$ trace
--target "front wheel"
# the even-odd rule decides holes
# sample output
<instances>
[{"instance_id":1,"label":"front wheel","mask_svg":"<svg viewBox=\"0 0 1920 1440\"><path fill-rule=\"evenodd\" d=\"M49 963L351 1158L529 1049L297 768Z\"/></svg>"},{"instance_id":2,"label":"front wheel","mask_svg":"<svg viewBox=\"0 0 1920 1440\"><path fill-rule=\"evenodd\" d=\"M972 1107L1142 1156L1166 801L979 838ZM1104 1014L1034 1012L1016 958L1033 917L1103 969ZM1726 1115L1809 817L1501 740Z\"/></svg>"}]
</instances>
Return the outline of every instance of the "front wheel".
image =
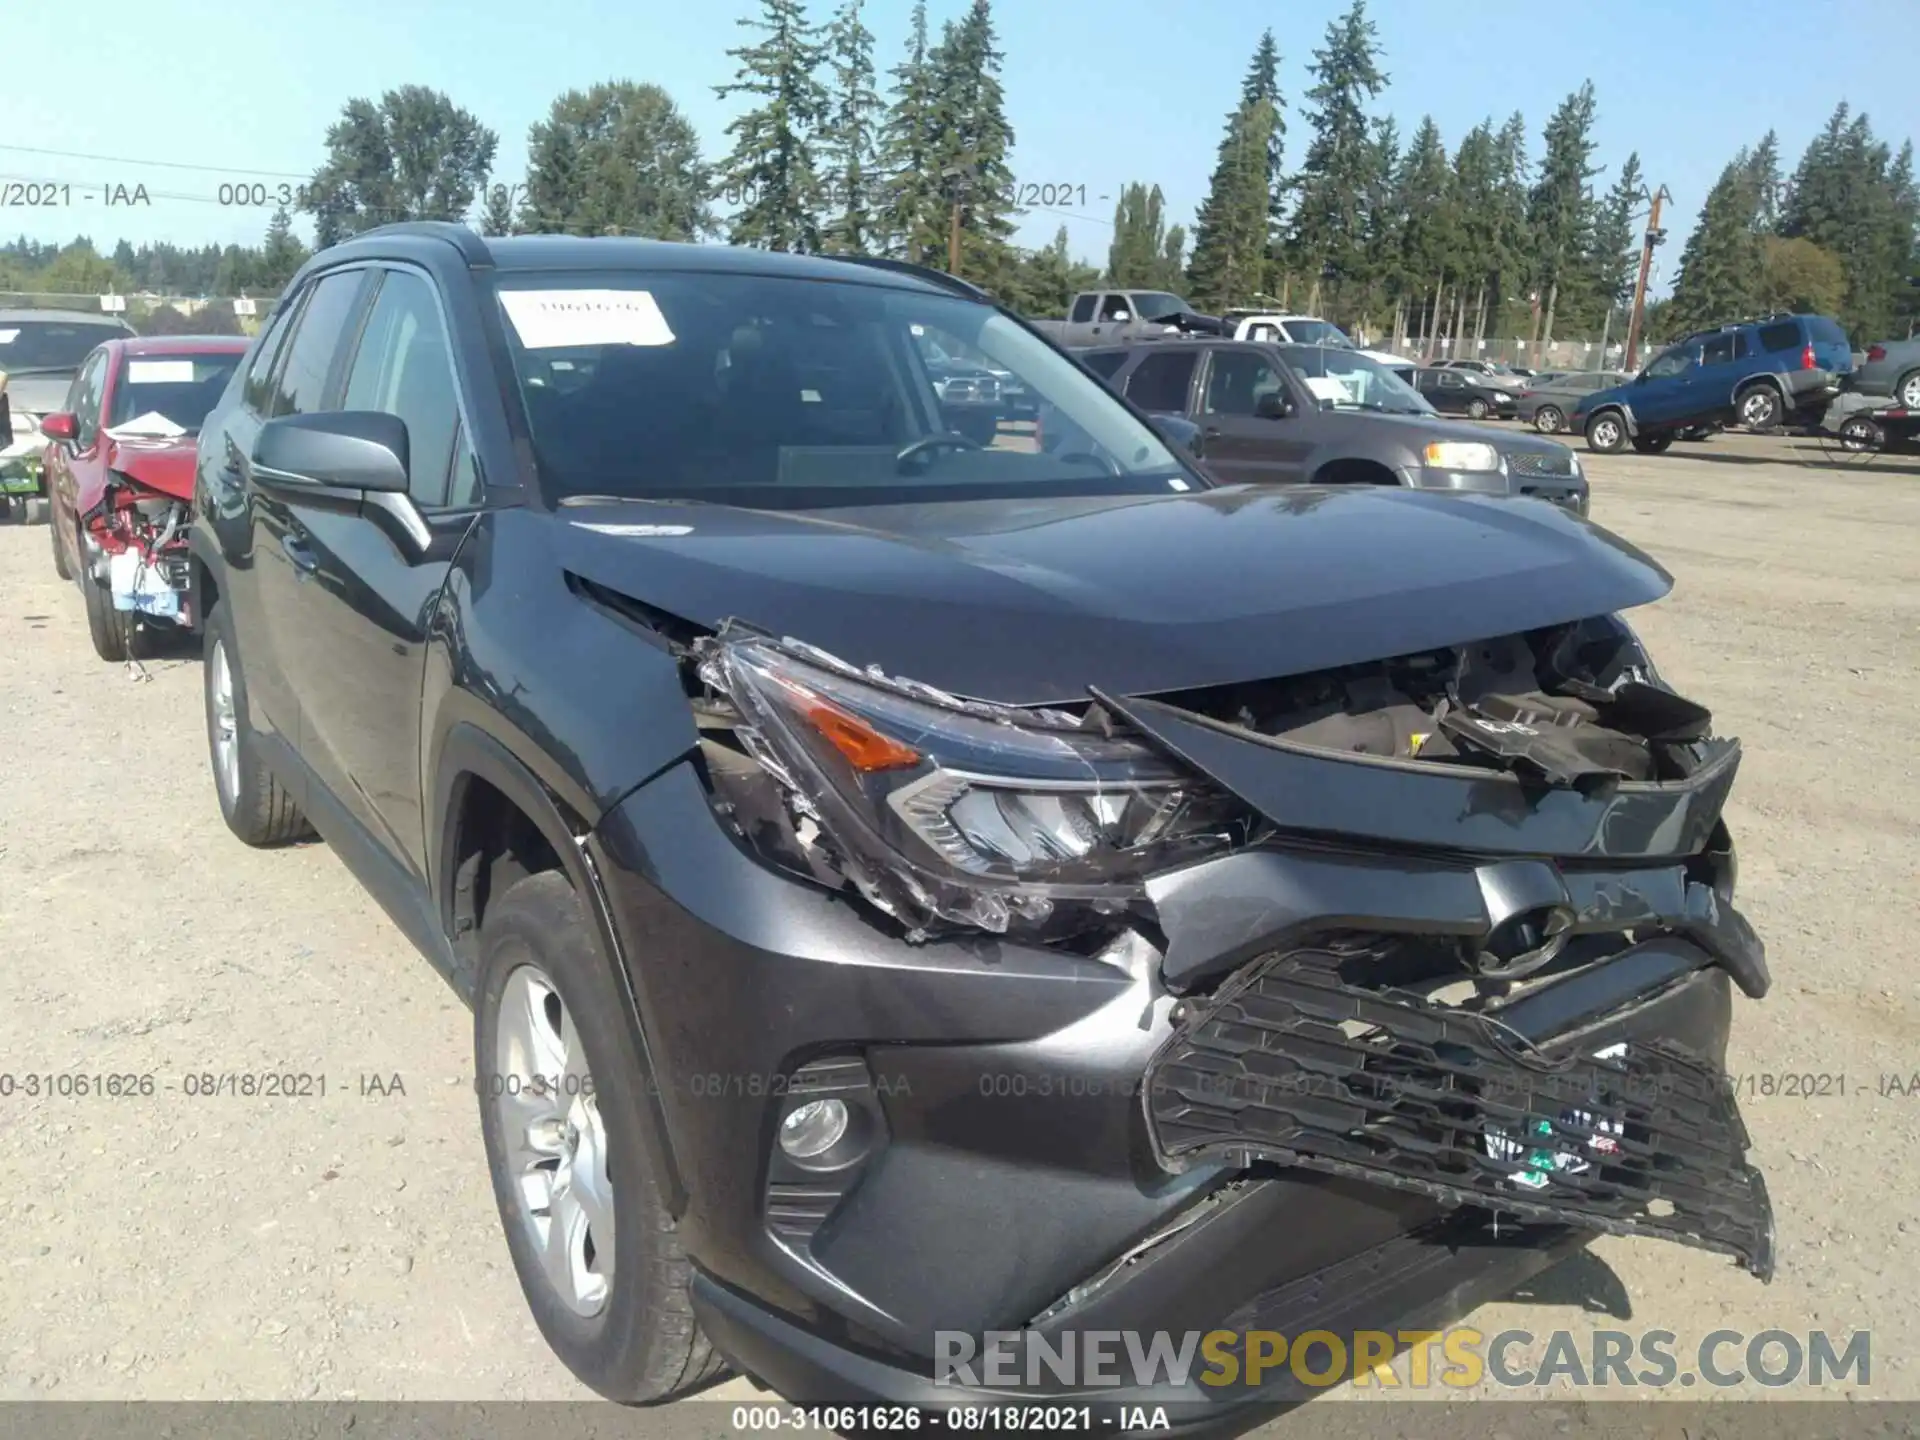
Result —
<instances>
[{"instance_id":1,"label":"front wheel","mask_svg":"<svg viewBox=\"0 0 1920 1440\"><path fill-rule=\"evenodd\" d=\"M1476 398L1469 401L1466 408L1466 413L1469 418L1475 420L1481 420L1487 417L1489 407L1484 400Z\"/></svg>"},{"instance_id":2,"label":"front wheel","mask_svg":"<svg viewBox=\"0 0 1920 1440\"><path fill-rule=\"evenodd\" d=\"M697 1327L690 1301L691 1266L681 1249L645 1144L648 1085L625 1016L628 1009L589 917L564 874L550 870L520 879L495 900L484 917L475 1019L475 1069L488 1167L512 1260L533 1317L555 1353L584 1384L609 1399L633 1404L664 1400L716 1377L724 1365Z\"/></svg>"},{"instance_id":3,"label":"front wheel","mask_svg":"<svg viewBox=\"0 0 1920 1440\"><path fill-rule=\"evenodd\" d=\"M1591 450L1602 453L1618 453L1626 447L1629 436L1623 417L1616 411L1604 411L1588 419L1584 435Z\"/></svg>"},{"instance_id":4,"label":"front wheel","mask_svg":"<svg viewBox=\"0 0 1920 1440\"><path fill-rule=\"evenodd\" d=\"M210 763L222 816L231 831L246 844L257 847L275 846L310 836L311 828L289 793L259 755L228 610L225 602L217 602L207 617L203 671Z\"/></svg>"},{"instance_id":5,"label":"front wheel","mask_svg":"<svg viewBox=\"0 0 1920 1440\"><path fill-rule=\"evenodd\" d=\"M1779 392L1764 384L1750 389L1736 399L1736 408L1742 422L1750 431L1771 431L1779 424L1784 408Z\"/></svg>"},{"instance_id":6,"label":"front wheel","mask_svg":"<svg viewBox=\"0 0 1920 1440\"><path fill-rule=\"evenodd\" d=\"M1675 437L1671 432L1650 434L1644 433L1633 438L1632 445L1637 452L1645 454L1659 454L1667 450L1674 442Z\"/></svg>"},{"instance_id":7,"label":"front wheel","mask_svg":"<svg viewBox=\"0 0 1920 1440\"><path fill-rule=\"evenodd\" d=\"M114 607L110 590L90 573L83 550L81 570L76 578L83 597L90 638L99 658L112 663L140 658L143 635L131 611L120 611Z\"/></svg>"},{"instance_id":8,"label":"front wheel","mask_svg":"<svg viewBox=\"0 0 1920 1440\"><path fill-rule=\"evenodd\" d=\"M1538 408L1533 417L1533 422L1537 431L1544 434L1556 434L1565 429L1566 423L1565 415L1558 407L1551 405L1543 405Z\"/></svg>"}]
</instances>

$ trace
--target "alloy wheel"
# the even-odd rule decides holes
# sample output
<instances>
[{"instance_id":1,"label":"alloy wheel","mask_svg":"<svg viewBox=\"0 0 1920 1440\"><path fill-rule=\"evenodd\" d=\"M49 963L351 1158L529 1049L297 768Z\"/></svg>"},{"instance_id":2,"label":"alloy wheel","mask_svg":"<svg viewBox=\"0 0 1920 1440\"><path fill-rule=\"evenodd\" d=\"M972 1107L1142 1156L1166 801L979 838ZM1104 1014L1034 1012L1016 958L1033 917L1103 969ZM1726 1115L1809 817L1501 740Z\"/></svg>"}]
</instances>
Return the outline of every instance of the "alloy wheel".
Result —
<instances>
[{"instance_id":1,"label":"alloy wheel","mask_svg":"<svg viewBox=\"0 0 1920 1440\"><path fill-rule=\"evenodd\" d=\"M1898 399L1901 405L1910 410L1920 410L1920 370L1905 377L1899 388Z\"/></svg>"},{"instance_id":2,"label":"alloy wheel","mask_svg":"<svg viewBox=\"0 0 1920 1440\"><path fill-rule=\"evenodd\" d=\"M1741 404L1741 416L1744 423L1750 427L1757 428L1767 425L1774 417L1778 402L1769 390L1757 389L1749 394Z\"/></svg>"},{"instance_id":3,"label":"alloy wheel","mask_svg":"<svg viewBox=\"0 0 1920 1440\"><path fill-rule=\"evenodd\" d=\"M239 737L232 673L224 643L215 639L208 661L215 777L223 805L230 809L237 801L239 785Z\"/></svg>"},{"instance_id":4,"label":"alloy wheel","mask_svg":"<svg viewBox=\"0 0 1920 1440\"><path fill-rule=\"evenodd\" d=\"M1537 431L1549 434L1558 433L1564 426L1564 417L1558 408L1550 405L1541 407L1535 412L1534 421Z\"/></svg>"},{"instance_id":5,"label":"alloy wheel","mask_svg":"<svg viewBox=\"0 0 1920 1440\"><path fill-rule=\"evenodd\" d=\"M576 1314L591 1318L606 1306L615 1260L614 1208L605 1133L580 1035L552 978L537 965L522 964L508 974L500 1001L495 1042L496 1073L491 1079L511 1183L521 1200L521 1217L540 1265L557 1298Z\"/></svg>"},{"instance_id":6,"label":"alloy wheel","mask_svg":"<svg viewBox=\"0 0 1920 1440\"><path fill-rule=\"evenodd\" d=\"M1592 437L1596 447L1604 450L1613 448L1619 445L1622 434L1619 422L1607 416L1593 426Z\"/></svg>"}]
</instances>

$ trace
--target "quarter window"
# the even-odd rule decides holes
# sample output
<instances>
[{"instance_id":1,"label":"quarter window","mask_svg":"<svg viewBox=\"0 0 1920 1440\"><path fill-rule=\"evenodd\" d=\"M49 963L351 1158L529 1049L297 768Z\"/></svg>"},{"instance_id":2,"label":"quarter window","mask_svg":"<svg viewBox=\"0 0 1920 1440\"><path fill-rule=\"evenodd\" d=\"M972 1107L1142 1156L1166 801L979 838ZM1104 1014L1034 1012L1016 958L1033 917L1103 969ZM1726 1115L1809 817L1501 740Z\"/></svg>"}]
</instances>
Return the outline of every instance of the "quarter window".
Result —
<instances>
[{"instance_id":1,"label":"quarter window","mask_svg":"<svg viewBox=\"0 0 1920 1440\"><path fill-rule=\"evenodd\" d=\"M1759 331L1759 338L1762 348L1770 354L1801 349L1803 345L1799 326L1791 321L1762 326Z\"/></svg>"}]
</instances>

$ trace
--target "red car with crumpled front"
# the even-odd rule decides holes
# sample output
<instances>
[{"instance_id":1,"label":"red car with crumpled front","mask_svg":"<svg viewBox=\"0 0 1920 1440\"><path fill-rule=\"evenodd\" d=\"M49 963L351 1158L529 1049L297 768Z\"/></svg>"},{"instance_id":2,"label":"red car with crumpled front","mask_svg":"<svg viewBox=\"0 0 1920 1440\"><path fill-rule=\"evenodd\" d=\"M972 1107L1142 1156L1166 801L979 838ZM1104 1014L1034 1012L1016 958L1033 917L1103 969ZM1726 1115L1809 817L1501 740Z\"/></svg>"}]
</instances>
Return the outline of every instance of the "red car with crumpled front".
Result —
<instances>
[{"instance_id":1,"label":"red car with crumpled front","mask_svg":"<svg viewBox=\"0 0 1920 1440\"><path fill-rule=\"evenodd\" d=\"M243 337L164 337L108 340L89 355L74 380L65 409L44 417L46 490L51 500L54 560L61 577L76 579L85 600L91 638L100 657L110 660L134 659L149 634L160 627L190 629L186 537L193 491L196 443L201 424L221 396L250 343Z\"/></svg>"}]
</instances>

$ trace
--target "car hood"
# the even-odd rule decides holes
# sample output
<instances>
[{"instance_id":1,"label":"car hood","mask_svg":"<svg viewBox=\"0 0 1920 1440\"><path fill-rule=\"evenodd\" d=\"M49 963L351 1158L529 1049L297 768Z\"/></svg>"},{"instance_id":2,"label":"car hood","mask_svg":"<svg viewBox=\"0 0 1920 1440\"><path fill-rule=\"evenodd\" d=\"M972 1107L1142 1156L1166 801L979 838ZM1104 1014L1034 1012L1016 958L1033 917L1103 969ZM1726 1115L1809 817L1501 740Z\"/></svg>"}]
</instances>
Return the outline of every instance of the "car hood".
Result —
<instances>
[{"instance_id":1,"label":"car hood","mask_svg":"<svg viewBox=\"0 0 1920 1440\"><path fill-rule=\"evenodd\" d=\"M105 466L100 479L77 496L79 512L84 513L98 503L104 484L104 471L117 471L151 489L180 500L192 501L196 460L196 436L186 435L173 438L109 437Z\"/></svg>"},{"instance_id":2,"label":"car hood","mask_svg":"<svg viewBox=\"0 0 1920 1440\"><path fill-rule=\"evenodd\" d=\"M1508 500L1369 488L1237 486L1179 495L967 501L808 512L766 512L672 501L566 508L555 514L559 562L576 577L711 629L730 618L968 697L1019 706L1084 700L1089 688L1140 696L1308 671L1436 648L1630 608L1664 596L1672 578L1644 553L1609 533L1553 508Z\"/></svg>"}]
</instances>

